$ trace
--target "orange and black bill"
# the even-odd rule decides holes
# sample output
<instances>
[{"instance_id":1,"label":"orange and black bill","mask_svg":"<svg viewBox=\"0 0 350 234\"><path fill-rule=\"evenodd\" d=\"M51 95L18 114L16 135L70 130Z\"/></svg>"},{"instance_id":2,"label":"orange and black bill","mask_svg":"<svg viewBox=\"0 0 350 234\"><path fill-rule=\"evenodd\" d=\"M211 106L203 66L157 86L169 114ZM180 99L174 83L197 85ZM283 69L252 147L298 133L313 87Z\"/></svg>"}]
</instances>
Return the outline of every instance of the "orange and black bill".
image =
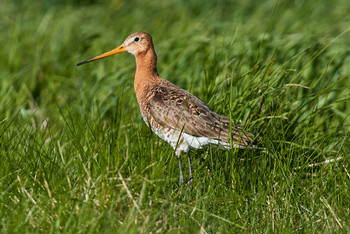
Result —
<instances>
[{"instance_id":1,"label":"orange and black bill","mask_svg":"<svg viewBox=\"0 0 350 234\"><path fill-rule=\"evenodd\" d=\"M84 61L77 64L75 65L78 66L79 66L86 63L90 62L107 57L111 55L118 54L116 53L121 53L126 51L126 48L124 44L121 45L114 49L110 51L106 52L102 54L89 59Z\"/></svg>"}]
</instances>

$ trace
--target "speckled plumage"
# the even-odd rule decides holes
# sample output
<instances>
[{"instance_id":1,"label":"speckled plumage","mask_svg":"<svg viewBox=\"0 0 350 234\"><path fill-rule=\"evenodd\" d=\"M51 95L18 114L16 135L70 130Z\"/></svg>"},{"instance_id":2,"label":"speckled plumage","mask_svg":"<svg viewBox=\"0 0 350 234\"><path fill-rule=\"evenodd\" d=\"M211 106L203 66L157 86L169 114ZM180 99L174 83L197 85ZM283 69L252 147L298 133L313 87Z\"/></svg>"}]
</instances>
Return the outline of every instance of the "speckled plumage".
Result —
<instances>
[{"instance_id":1,"label":"speckled plumage","mask_svg":"<svg viewBox=\"0 0 350 234\"><path fill-rule=\"evenodd\" d=\"M168 81L159 78L159 82L149 87L145 87L139 101L142 116L146 123L150 125L153 131L164 140L168 142L176 151L177 155L180 155L181 151L187 152L191 148L201 148L209 144L216 144L225 148L229 148L230 139L229 132L230 121L228 117L218 115L207 105L201 100L192 94L184 90L177 87ZM244 131L242 127L233 125L231 132L233 147L243 148L248 147L251 142L252 134Z\"/></svg>"},{"instance_id":2,"label":"speckled plumage","mask_svg":"<svg viewBox=\"0 0 350 234\"><path fill-rule=\"evenodd\" d=\"M115 49L78 64L79 65L115 54L127 51L135 56L137 65L134 83L135 92L143 119L158 136L169 143L174 149L178 158L182 152L189 152L190 148L201 148L206 145L211 144L215 144L228 149L231 147L248 148L253 147L252 134L248 132L244 131L242 127L233 124L230 131L230 120L228 117L219 115L212 110L207 104L191 93L176 86L172 83L160 77L157 71L157 57L154 48L151 36L147 33L143 32L137 32L130 35L124 42L124 43ZM180 183L182 183L182 177L181 164L179 160L180 174ZM190 159L188 158L189 165L190 167ZM192 177L190 168L190 178ZM232 139L232 145L229 143Z\"/></svg>"}]
</instances>

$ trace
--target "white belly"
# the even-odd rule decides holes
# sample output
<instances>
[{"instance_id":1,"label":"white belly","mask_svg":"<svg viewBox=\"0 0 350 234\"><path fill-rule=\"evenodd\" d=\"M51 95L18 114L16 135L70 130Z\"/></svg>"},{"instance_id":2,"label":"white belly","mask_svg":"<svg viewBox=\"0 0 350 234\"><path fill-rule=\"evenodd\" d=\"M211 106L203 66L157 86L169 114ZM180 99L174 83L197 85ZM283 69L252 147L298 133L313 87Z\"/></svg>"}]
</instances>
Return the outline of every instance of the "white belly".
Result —
<instances>
[{"instance_id":1,"label":"white belly","mask_svg":"<svg viewBox=\"0 0 350 234\"><path fill-rule=\"evenodd\" d=\"M169 143L173 147L175 151L177 156L180 156L181 152L188 152L190 148L200 149L209 145L217 145L223 148L228 149L230 148L230 144L226 142L216 139L205 137L199 137L193 136L175 129L160 127L157 128L148 122L147 119L143 118L146 124L150 125L152 131L162 139ZM239 145L233 144L233 148L239 147L240 148L245 148Z\"/></svg>"}]
</instances>

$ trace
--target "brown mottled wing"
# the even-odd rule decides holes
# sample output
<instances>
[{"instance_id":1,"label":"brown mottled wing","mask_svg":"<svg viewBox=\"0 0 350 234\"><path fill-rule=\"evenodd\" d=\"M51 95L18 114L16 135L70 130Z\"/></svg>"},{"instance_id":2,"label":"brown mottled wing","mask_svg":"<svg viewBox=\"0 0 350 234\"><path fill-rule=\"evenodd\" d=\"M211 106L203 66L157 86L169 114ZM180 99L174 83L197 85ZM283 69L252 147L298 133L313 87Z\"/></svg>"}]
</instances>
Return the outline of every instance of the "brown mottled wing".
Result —
<instances>
[{"instance_id":1,"label":"brown mottled wing","mask_svg":"<svg viewBox=\"0 0 350 234\"><path fill-rule=\"evenodd\" d=\"M148 112L160 126L181 130L186 133L198 137L209 137L215 139L219 139L226 142L230 142L229 131L229 118L225 116L221 116L217 114L206 104L201 100L192 94L175 86L154 86L148 93L148 102L146 107ZM234 143L244 146L251 144L253 134L243 131L243 128L239 126L232 126L232 139Z\"/></svg>"}]
</instances>

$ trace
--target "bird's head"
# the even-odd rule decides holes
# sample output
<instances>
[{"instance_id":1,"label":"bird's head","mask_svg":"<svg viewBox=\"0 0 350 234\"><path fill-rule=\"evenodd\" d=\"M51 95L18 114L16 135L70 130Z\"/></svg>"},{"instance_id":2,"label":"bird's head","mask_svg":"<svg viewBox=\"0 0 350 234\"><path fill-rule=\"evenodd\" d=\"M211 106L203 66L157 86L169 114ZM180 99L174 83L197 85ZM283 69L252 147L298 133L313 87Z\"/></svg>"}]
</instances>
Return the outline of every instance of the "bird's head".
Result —
<instances>
[{"instance_id":1,"label":"bird's head","mask_svg":"<svg viewBox=\"0 0 350 234\"><path fill-rule=\"evenodd\" d=\"M119 46L112 50L84 61L77 64L77 66L90 62L100 59L119 53L125 52L125 51L130 53L136 56L138 55L145 54L151 47L153 50L153 45L152 38L148 33L144 32L135 32L126 38L126 40Z\"/></svg>"}]
</instances>

